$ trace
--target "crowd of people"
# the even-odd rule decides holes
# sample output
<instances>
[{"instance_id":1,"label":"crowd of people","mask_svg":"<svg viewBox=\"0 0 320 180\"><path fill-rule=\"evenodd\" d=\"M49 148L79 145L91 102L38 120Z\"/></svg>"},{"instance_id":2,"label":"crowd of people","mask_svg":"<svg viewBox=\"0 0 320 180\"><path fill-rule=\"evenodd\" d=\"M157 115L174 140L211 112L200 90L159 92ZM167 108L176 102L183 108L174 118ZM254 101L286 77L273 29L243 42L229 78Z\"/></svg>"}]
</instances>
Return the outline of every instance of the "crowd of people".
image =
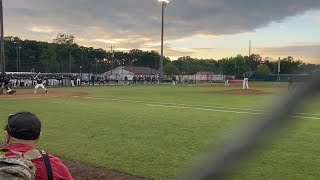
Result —
<instances>
[{"instance_id":1,"label":"crowd of people","mask_svg":"<svg viewBox=\"0 0 320 180\"><path fill-rule=\"evenodd\" d=\"M55 86L72 85L70 86L80 85L80 77L76 76L67 75L49 74L42 74L41 77L45 86ZM12 87L35 87L37 83L35 82L37 81L36 78L37 75L13 75L7 74L5 79L9 79L9 82Z\"/></svg>"},{"instance_id":2,"label":"crowd of people","mask_svg":"<svg viewBox=\"0 0 320 180\"><path fill-rule=\"evenodd\" d=\"M155 84L168 83L172 82L172 85L180 84L184 83L185 84L192 84L197 82L194 78L171 75L165 76L161 78L157 75L130 75L126 76L114 74L115 75L109 75L105 76L93 74L89 77L90 76L86 76L80 77L79 75L61 74L40 74L41 79L42 83L45 87L62 86L71 86L90 85L94 86L95 85L122 85ZM36 87L37 85L37 80L36 78L37 74L7 74L6 78L9 83L8 83L11 88Z\"/></svg>"}]
</instances>

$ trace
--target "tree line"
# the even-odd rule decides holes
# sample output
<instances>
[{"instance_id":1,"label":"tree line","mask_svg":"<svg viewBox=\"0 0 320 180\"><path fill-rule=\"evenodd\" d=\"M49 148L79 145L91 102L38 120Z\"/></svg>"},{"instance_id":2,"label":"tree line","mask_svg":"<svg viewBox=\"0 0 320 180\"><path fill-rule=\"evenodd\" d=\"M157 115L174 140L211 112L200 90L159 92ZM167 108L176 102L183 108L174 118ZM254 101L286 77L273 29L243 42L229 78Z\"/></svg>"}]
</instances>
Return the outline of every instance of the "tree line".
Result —
<instances>
[{"instance_id":1,"label":"tree line","mask_svg":"<svg viewBox=\"0 0 320 180\"><path fill-rule=\"evenodd\" d=\"M52 43L29 40L21 40L20 38L11 36L5 37L5 48L6 70L10 72L27 72L34 71L38 72L57 73L61 72L66 73L78 73L81 71L85 73L102 73L119 66L136 66L149 67L155 69L159 69L160 54L156 51L145 51L137 49L133 49L128 52L118 51L107 51L100 48L86 47L79 45L74 42L75 38L73 35L59 34L53 39ZM164 57L164 74L194 74L200 71L210 71L218 74L239 75L249 72L254 72L263 75L278 72L278 60L273 60L270 58L263 58L258 54L253 54L249 56L238 55L234 57L230 57L217 60L213 59L201 59L193 58L189 56L181 57L176 60L171 61L169 57ZM281 65L281 74L308 73L320 68L320 65L304 63L302 60L297 60L290 56L280 59Z\"/></svg>"},{"instance_id":2,"label":"tree line","mask_svg":"<svg viewBox=\"0 0 320 180\"><path fill-rule=\"evenodd\" d=\"M165 65L164 70L168 73L194 74L200 71L206 71L213 72L218 74L235 75L241 75L245 73L255 73L259 75L276 74L278 73L278 64L280 60L280 74L308 74L315 70L320 69L320 65L315 64L305 63L301 60L297 59L297 60L290 56L281 59L275 60L267 57L263 58L258 54L253 54L249 56L244 56L240 54L238 56L225 58L219 60L209 59L200 59L189 57L181 57L174 61L169 64Z\"/></svg>"}]
</instances>

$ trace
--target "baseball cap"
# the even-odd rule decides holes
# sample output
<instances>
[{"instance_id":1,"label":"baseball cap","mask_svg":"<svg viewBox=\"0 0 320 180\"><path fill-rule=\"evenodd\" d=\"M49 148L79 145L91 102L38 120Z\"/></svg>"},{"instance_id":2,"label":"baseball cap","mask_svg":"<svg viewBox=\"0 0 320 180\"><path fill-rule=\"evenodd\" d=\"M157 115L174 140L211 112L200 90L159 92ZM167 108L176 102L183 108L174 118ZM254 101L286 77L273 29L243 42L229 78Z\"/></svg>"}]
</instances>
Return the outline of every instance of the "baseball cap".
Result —
<instances>
[{"instance_id":1,"label":"baseball cap","mask_svg":"<svg viewBox=\"0 0 320 180\"><path fill-rule=\"evenodd\" d=\"M29 112L20 112L9 116L8 119L7 123L4 128L8 133L9 135L15 138L25 140L35 140L39 138L41 130L41 122L38 117L34 114Z\"/></svg>"}]
</instances>

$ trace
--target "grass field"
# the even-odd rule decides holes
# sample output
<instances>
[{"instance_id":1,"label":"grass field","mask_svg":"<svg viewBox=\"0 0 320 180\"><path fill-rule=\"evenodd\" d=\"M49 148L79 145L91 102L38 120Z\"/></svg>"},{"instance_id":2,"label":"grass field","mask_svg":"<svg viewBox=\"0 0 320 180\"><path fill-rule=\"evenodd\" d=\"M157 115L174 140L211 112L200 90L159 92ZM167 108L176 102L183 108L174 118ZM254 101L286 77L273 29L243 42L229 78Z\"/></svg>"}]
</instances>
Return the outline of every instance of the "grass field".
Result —
<instances>
[{"instance_id":1,"label":"grass field","mask_svg":"<svg viewBox=\"0 0 320 180\"><path fill-rule=\"evenodd\" d=\"M49 91L68 91L87 92L89 96L47 99L1 100L0 125L4 125L8 114L18 111L25 110L31 111L37 114L43 122L43 136L39 148L46 149L62 158L74 160L87 164L127 173L133 175L147 177L155 179L171 179L196 160L200 158L211 144L217 144L222 138L232 135L236 127L241 127L246 123L250 123L254 110L263 110L268 105L275 102L279 95L237 95L215 94L210 92L225 89L221 88L180 85L175 87L167 86L136 86L52 89ZM320 146L319 142L320 136L320 97L315 97L313 102L305 106L297 122L284 130L276 140L258 152L249 165L232 173L233 179L318 179L320 175ZM278 92L279 89L264 88L259 90Z\"/></svg>"}]
</instances>

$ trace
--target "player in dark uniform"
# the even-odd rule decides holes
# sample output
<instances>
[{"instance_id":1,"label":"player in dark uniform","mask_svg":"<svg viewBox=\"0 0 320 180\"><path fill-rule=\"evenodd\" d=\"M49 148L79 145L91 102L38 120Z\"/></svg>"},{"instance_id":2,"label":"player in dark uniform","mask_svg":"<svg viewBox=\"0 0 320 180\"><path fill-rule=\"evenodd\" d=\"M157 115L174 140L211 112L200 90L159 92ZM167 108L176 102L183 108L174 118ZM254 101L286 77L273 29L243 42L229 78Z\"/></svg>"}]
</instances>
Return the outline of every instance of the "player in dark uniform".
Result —
<instances>
[{"instance_id":1,"label":"player in dark uniform","mask_svg":"<svg viewBox=\"0 0 320 180\"><path fill-rule=\"evenodd\" d=\"M172 75L172 85L175 86L176 84L176 76Z\"/></svg>"},{"instance_id":2,"label":"player in dark uniform","mask_svg":"<svg viewBox=\"0 0 320 180\"><path fill-rule=\"evenodd\" d=\"M40 87L45 90L46 94L48 94L48 92L44 85L44 80L41 78L37 76L36 75L35 81L36 79L36 85L34 90L34 94L38 93L37 92L37 89Z\"/></svg>"},{"instance_id":3,"label":"player in dark uniform","mask_svg":"<svg viewBox=\"0 0 320 180\"><path fill-rule=\"evenodd\" d=\"M4 90L5 89L8 95L9 94L13 94L17 91L16 90L11 88L10 79L8 78L4 78L2 85Z\"/></svg>"},{"instance_id":4,"label":"player in dark uniform","mask_svg":"<svg viewBox=\"0 0 320 180\"><path fill-rule=\"evenodd\" d=\"M229 86L229 77L227 76L226 75L224 80L225 82L225 87Z\"/></svg>"}]
</instances>

